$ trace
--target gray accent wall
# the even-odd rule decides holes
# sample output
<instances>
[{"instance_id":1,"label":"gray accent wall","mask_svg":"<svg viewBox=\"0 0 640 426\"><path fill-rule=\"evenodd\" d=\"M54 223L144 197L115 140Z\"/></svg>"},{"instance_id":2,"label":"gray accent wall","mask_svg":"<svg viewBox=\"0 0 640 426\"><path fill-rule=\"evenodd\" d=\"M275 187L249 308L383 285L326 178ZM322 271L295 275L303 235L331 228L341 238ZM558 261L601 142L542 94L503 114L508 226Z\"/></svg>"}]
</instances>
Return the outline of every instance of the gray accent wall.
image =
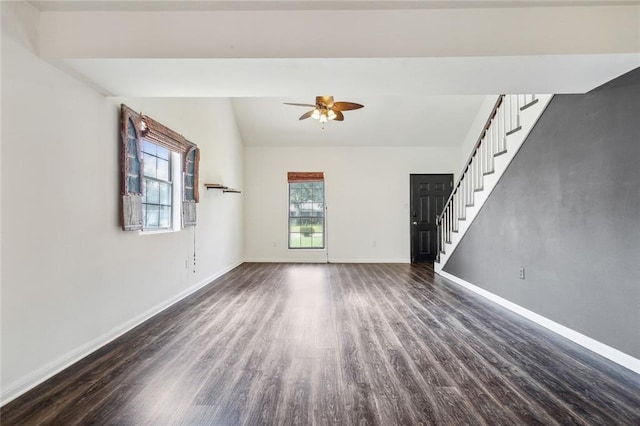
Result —
<instances>
[{"instance_id":1,"label":"gray accent wall","mask_svg":"<svg viewBox=\"0 0 640 426\"><path fill-rule=\"evenodd\" d=\"M640 67L584 95L556 95L551 102L498 184L445 267L445 271L552 320L635 357L640 359ZM525 280L519 279L519 270L525 267Z\"/></svg>"}]
</instances>

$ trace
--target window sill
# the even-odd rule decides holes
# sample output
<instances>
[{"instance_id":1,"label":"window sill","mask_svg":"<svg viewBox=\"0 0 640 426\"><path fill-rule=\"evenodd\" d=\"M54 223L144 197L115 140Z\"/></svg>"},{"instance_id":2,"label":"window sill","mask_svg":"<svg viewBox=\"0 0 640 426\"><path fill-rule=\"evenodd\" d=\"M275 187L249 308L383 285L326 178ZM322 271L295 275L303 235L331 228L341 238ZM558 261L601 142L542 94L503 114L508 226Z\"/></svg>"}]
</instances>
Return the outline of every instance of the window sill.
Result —
<instances>
[{"instance_id":1,"label":"window sill","mask_svg":"<svg viewBox=\"0 0 640 426\"><path fill-rule=\"evenodd\" d=\"M324 251L327 249L325 248L293 248L289 247L288 250L301 251Z\"/></svg>"},{"instance_id":2,"label":"window sill","mask_svg":"<svg viewBox=\"0 0 640 426\"><path fill-rule=\"evenodd\" d=\"M169 229L148 230L144 230L138 231L138 235L149 235L164 234L178 232L182 229L175 229L171 228Z\"/></svg>"}]
</instances>

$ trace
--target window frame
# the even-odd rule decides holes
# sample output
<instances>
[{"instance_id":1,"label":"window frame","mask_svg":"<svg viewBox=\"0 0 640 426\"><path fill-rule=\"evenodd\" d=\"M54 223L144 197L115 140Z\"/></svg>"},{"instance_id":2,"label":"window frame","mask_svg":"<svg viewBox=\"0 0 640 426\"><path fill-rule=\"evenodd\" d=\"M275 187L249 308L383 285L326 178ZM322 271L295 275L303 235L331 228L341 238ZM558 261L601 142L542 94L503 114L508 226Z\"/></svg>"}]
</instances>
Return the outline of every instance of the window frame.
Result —
<instances>
[{"instance_id":1,"label":"window frame","mask_svg":"<svg viewBox=\"0 0 640 426\"><path fill-rule=\"evenodd\" d=\"M326 246L326 187L323 173L288 172L287 195L287 248L290 250L325 250ZM322 185L321 215L291 216L292 198L292 191L293 185L300 184L313 184L313 183ZM311 246L292 246L291 232L292 224L292 219L309 219L314 220L321 219L322 229L322 245L319 247L313 247L313 234L311 237ZM317 204L313 200L309 200L313 204Z\"/></svg>"},{"instance_id":2,"label":"window frame","mask_svg":"<svg viewBox=\"0 0 640 426\"><path fill-rule=\"evenodd\" d=\"M173 195L175 190L174 185L175 180L174 177L176 165L173 159L173 152L153 142L143 138L142 150L143 154L143 162L145 165L153 157L157 163L154 169L156 176L149 176L143 169L144 183L144 193L142 202L143 210L143 231L158 231L163 230L165 231L173 229L174 219L175 214L174 210ZM169 208L170 214L168 226L164 227L160 227L160 220L161 214L159 210L158 215L158 227L149 227L147 219L149 206L156 206L160 211L164 206ZM152 203L148 201L149 192L148 187L151 182L156 182L159 186L168 185L169 189L168 204L162 204L162 191L159 190L157 202ZM158 160L167 161L167 178L165 179L158 177ZM158 148L165 150L168 154L166 159L159 155L157 152ZM147 144L153 145L156 154L146 150Z\"/></svg>"},{"instance_id":3,"label":"window frame","mask_svg":"<svg viewBox=\"0 0 640 426\"><path fill-rule=\"evenodd\" d=\"M182 223L183 213L181 207L181 194L183 191L183 182L182 178L183 172L182 167L182 155L169 149L170 157L169 155L170 168L171 188L172 188L170 197L171 203L171 225L166 228L144 228L144 216L143 219L143 229L139 230L140 235L147 235L167 233L180 231L183 228ZM148 178L143 173L144 179ZM152 143L154 142L146 141ZM145 204L143 200L143 205Z\"/></svg>"}]
</instances>

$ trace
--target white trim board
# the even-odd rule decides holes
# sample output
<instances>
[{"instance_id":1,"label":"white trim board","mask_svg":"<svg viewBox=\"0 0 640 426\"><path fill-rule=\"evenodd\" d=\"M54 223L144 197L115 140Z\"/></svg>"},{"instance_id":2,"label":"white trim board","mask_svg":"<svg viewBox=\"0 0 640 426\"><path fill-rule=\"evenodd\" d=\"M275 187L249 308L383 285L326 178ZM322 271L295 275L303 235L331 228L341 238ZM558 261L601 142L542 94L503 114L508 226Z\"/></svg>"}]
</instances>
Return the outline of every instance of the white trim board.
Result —
<instances>
[{"instance_id":1,"label":"white trim board","mask_svg":"<svg viewBox=\"0 0 640 426\"><path fill-rule=\"evenodd\" d=\"M513 312L538 324L557 334L566 338L630 370L640 374L640 360L574 330L560 324L490 292L466 281L445 271L441 271L437 273L447 279L471 291L508 309Z\"/></svg>"},{"instance_id":2,"label":"white trim board","mask_svg":"<svg viewBox=\"0 0 640 426\"><path fill-rule=\"evenodd\" d=\"M333 264L344 263L360 263L365 264L374 263L397 264L406 264L410 263L410 259L371 259L349 258L338 258L326 260L327 259L310 259L288 258L249 258L244 261L250 263L316 263L325 264L329 263Z\"/></svg>"},{"instance_id":3,"label":"white trim board","mask_svg":"<svg viewBox=\"0 0 640 426\"><path fill-rule=\"evenodd\" d=\"M395 264L409 264L410 260L405 258L401 259L377 259L345 258L336 258L334 259L329 259L329 263L356 263L369 264L374 263Z\"/></svg>"},{"instance_id":4,"label":"white trim board","mask_svg":"<svg viewBox=\"0 0 640 426\"><path fill-rule=\"evenodd\" d=\"M322 258L311 258L307 259L301 258L303 259L295 258L246 258L243 262L250 263L316 263L323 264L328 263L324 257Z\"/></svg>"},{"instance_id":5,"label":"white trim board","mask_svg":"<svg viewBox=\"0 0 640 426\"><path fill-rule=\"evenodd\" d=\"M2 390L0 398L0 407L6 404L84 358L109 343L146 321L202 288L223 275L245 262L241 260L190 287L176 295L151 308L121 325L56 359L12 383Z\"/></svg>"}]
</instances>

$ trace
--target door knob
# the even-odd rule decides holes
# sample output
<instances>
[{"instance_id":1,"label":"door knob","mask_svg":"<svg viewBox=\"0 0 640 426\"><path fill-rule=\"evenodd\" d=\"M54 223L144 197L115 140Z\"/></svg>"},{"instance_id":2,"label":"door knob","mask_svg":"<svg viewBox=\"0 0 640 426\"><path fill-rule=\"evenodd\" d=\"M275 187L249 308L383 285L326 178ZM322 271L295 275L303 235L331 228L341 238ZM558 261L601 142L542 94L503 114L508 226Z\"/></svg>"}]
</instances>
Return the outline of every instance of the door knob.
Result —
<instances>
[{"instance_id":1,"label":"door knob","mask_svg":"<svg viewBox=\"0 0 640 426\"><path fill-rule=\"evenodd\" d=\"M413 225L417 225L417 222L413 222Z\"/></svg>"}]
</instances>

